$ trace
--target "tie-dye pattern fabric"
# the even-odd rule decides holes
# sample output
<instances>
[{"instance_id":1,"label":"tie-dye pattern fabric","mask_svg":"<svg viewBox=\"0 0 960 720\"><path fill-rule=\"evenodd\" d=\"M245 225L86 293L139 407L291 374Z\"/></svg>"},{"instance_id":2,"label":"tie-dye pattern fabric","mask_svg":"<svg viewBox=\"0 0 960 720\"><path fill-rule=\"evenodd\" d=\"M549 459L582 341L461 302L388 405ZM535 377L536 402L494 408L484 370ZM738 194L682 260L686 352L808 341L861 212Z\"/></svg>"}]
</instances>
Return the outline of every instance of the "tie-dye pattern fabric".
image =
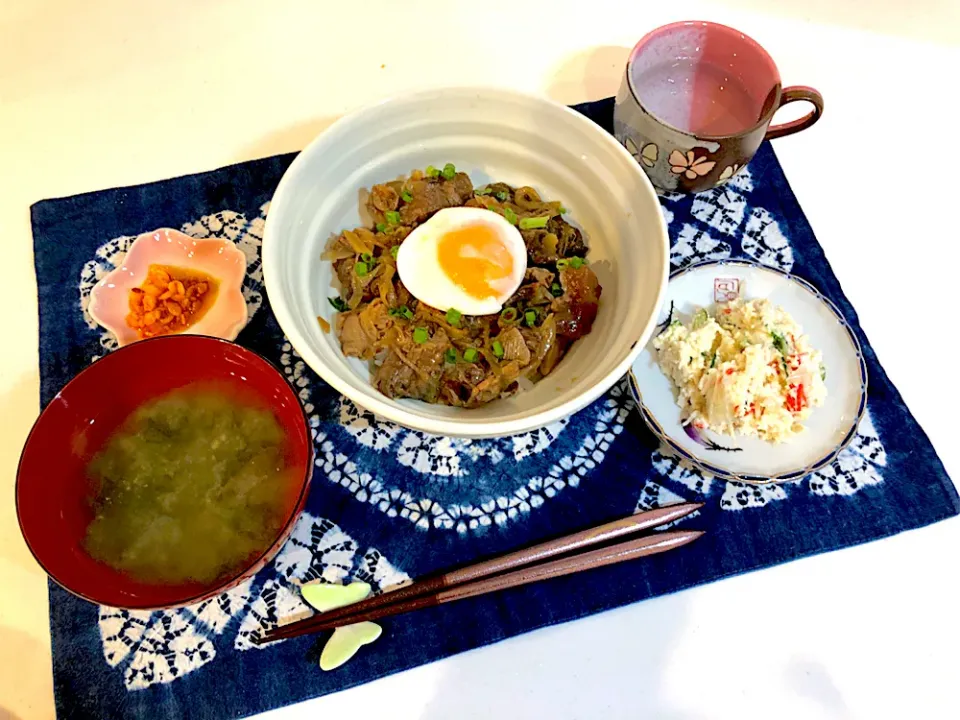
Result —
<instances>
[{"instance_id":1,"label":"tie-dye pattern fabric","mask_svg":"<svg viewBox=\"0 0 960 720\"><path fill-rule=\"evenodd\" d=\"M724 187L693 196L666 195L661 202L672 240L671 262L674 268L707 258L748 257L806 278L831 298L853 325L864 348L870 372L869 404L855 440L830 466L791 484L760 488L716 480L695 471L657 443L636 414L625 380L584 411L539 431L496 440L451 439L407 430L370 414L331 390L307 367L280 332L262 285L259 249L271 194L293 156L285 155L157 183L41 202L32 207L40 318L41 399L44 405L81 368L116 347L85 312L91 286L120 260L133 236L167 225L199 237L232 238L247 255L248 274L244 289L251 321L237 340L282 367L305 405L318 449L313 488L305 513L277 559L255 577L220 597L170 612L128 612L89 604L52 585L50 591L56 704L61 718L204 718L244 716L335 691L527 631L736 574L901 532L959 513L957 493L930 444L882 370L791 191L769 144L752 161ZM683 551L382 621L383 635L338 670L325 674L317 666L321 645L307 637L257 648L250 639L279 621L309 613L297 589L304 582L367 582L376 593L440 568L452 567L651 507L693 498L706 502L704 509L682 523L709 530L705 537ZM613 103L607 100L577 108L609 130Z\"/></svg>"}]
</instances>

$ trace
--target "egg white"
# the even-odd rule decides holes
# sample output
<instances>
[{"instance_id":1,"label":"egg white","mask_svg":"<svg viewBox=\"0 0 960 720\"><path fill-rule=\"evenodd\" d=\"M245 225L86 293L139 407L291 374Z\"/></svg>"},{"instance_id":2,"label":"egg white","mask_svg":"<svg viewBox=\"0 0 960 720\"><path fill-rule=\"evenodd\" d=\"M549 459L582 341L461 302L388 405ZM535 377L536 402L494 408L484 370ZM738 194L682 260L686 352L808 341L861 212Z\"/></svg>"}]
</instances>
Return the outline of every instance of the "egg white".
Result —
<instances>
[{"instance_id":1,"label":"egg white","mask_svg":"<svg viewBox=\"0 0 960 720\"><path fill-rule=\"evenodd\" d=\"M486 315L500 313L505 302L516 292L523 279L527 263L526 247L519 230L498 213L480 208L456 207L441 210L409 234L402 243L397 256L397 268L401 281L414 297L430 306L443 311L453 308L465 315ZM444 235L464 227L479 225L493 229L513 258L513 271L510 276L494 283L497 293L494 297L480 299L468 294L451 280L440 266L438 258L438 244Z\"/></svg>"}]
</instances>

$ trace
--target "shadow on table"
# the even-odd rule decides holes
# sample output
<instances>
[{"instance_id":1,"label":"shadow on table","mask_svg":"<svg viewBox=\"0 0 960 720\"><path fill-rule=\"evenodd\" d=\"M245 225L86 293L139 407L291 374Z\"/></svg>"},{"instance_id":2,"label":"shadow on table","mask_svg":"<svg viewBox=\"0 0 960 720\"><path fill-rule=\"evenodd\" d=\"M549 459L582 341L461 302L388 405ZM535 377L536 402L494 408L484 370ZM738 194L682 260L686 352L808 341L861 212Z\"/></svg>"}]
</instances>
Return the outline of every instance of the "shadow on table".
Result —
<instances>
[{"instance_id":1,"label":"shadow on table","mask_svg":"<svg viewBox=\"0 0 960 720\"><path fill-rule=\"evenodd\" d=\"M248 145L243 147L237 158L238 162L302 150L318 135L336 121L339 117L322 117L307 120L291 125L271 133Z\"/></svg>"},{"instance_id":2,"label":"shadow on table","mask_svg":"<svg viewBox=\"0 0 960 720\"><path fill-rule=\"evenodd\" d=\"M570 55L558 64L547 84L546 93L553 100L567 104L571 104L615 95L622 76L630 48L615 46L601 46ZM330 126L338 117L330 116L305 120L269 134L242 148L236 160L242 161L301 150L321 132Z\"/></svg>"},{"instance_id":3,"label":"shadow on table","mask_svg":"<svg viewBox=\"0 0 960 720\"><path fill-rule=\"evenodd\" d=\"M668 665L686 619L685 601L675 596L582 619L559 627L547 628L506 641L495 656L482 651L473 651L457 657L437 683L437 692L425 708L420 720L443 720L454 717L496 717L505 720L516 718L550 717L554 720L594 717L632 719L649 717L664 720L706 720L700 716L672 706L663 693L663 671Z\"/></svg>"},{"instance_id":4,"label":"shadow on table","mask_svg":"<svg viewBox=\"0 0 960 720\"><path fill-rule=\"evenodd\" d=\"M630 48L618 46L601 46L578 52L563 59L553 70L552 76L547 85L546 93L553 100L566 104L572 104L616 95L624 72Z\"/></svg>"}]
</instances>

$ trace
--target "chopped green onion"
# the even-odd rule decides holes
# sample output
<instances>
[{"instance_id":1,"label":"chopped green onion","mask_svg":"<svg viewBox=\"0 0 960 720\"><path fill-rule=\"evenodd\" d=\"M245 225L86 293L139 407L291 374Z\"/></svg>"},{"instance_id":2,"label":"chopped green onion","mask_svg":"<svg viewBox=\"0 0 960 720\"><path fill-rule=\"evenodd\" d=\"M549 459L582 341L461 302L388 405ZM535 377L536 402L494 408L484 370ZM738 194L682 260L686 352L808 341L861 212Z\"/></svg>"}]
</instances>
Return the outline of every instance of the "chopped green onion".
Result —
<instances>
[{"instance_id":1,"label":"chopped green onion","mask_svg":"<svg viewBox=\"0 0 960 720\"><path fill-rule=\"evenodd\" d=\"M329 302L334 309L340 312L346 312L349 308L348 304L338 296L328 298Z\"/></svg>"},{"instance_id":2,"label":"chopped green onion","mask_svg":"<svg viewBox=\"0 0 960 720\"><path fill-rule=\"evenodd\" d=\"M378 222L375 227L377 232L382 233L386 230L386 224L382 222Z\"/></svg>"},{"instance_id":3,"label":"chopped green onion","mask_svg":"<svg viewBox=\"0 0 960 720\"><path fill-rule=\"evenodd\" d=\"M587 261L584 258L576 257L559 259L556 264L558 270L573 269L578 269L586 265Z\"/></svg>"},{"instance_id":4,"label":"chopped green onion","mask_svg":"<svg viewBox=\"0 0 960 720\"><path fill-rule=\"evenodd\" d=\"M362 277L366 276L369 272L369 267L367 263L363 262L355 262L354 269L357 276Z\"/></svg>"},{"instance_id":5,"label":"chopped green onion","mask_svg":"<svg viewBox=\"0 0 960 720\"><path fill-rule=\"evenodd\" d=\"M509 193L505 191L499 191L495 193L495 197L502 202L507 200L509 196Z\"/></svg>"},{"instance_id":6,"label":"chopped green onion","mask_svg":"<svg viewBox=\"0 0 960 720\"><path fill-rule=\"evenodd\" d=\"M692 326L692 330L699 330L705 326L709 320L709 316L706 310L700 307L695 313L693 317Z\"/></svg>"},{"instance_id":7,"label":"chopped green onion","mask_svg":"<svg viewBox=\"0 0 960 720\"><path fill-rule=\"evenodd\" d=\"M400 247L399 245L398 245L391 247L390 252L391 256L395 259L397 258Z\"/></svg>"},{"instance_id":8,"label":"chopped green onion","mask_svg":"<svg viewBox=\"0 0 960 720\"><path fill-rule=\"evenodd\" d=\"M549 216L544 216L542 217L532 217L524 218L519 221L519 226L521 230L545 228L549 220Z\"/></svg>"},{"instance_id":9,"label":"chopped green onion","mask_svg":"<svg viewBox=\"0 0 960 720\"><path fill-rule=\"evenodd\" d=\"M482 186L475 189L474 192L477 195L486 195L490 194L491 190L490 190L489 186Z\"/></svg>"},{"instance_id":10,"label":"chopped green onion","mask_svg":"<svg viewBox=\"0 0 960 720\"><path fill-rule=\"evenodd\" d=\"M400 315L408 320L412 320L414 316L413 312L406 305L400 306Z\"/></svg>"},{"instance_id":11,"label":"chopped green onion","mask_svg":"<svg viewBox=\"0 0 960 720\"><path fill-rule=\"evenodd\" d=\"M501 312L500 317L501 321L510 324L514 323L518 317L518 313L517 309L512 307L508 307Z\"/></svg>"},{"instance_id":12,"label":"chopped green onion","mask_svg":"<svg viewBox=\"0 0 960 720\"><path fill-rule=\"evenodd\" d=\"M426 328L422 327L417 327L413 333L413 341L419 344L423 344L427 342L429 338L429 334Z\"/></svg>"},{"instance_id":13,"label":"chopped green onion","mask_svg":"<svg viewBox=\"0 0 960 720\"><path fill-rule=\"evenodd\" d=\"M428 165L425 169L425 174L429 177L436 177L441 173L438 169L431 165Z\"/></svg>"},{"instance_id":14,"label":"chopped green onion","mask_svg":"<svg viewBox=\"0 0 960 720\"><path fill-rule=\"evenodd\" d=\"M362 253L360 256L361 261L369 265L374 262L373 257L370 253Z\"/></svg>"},{"instance_id":15,"label":"chopped green onion","mask_svg":"<svg viewBox=\"0 0 960 720\"><path fill-rule=\"evenodd\" d=\"M456 174L456 170L455 166L451 163L445 164L441 173L445 179L453 179Z\"/></svg>"},{"instance_id":16,"label":"chopped green onion","mask_svg":"<svg viewBox=\"0 0 960 720\"><path fill-rule=\"evenodd\" d=\"M559 297L564 293L559 283L555 282L551 286L551 294L556 297Z\"/></svg>"},{"instance_id":17,"label":"chopped green onion","mask_svg":"<svg viewBox=\"0 0 960 720\"><path fill-rule=\"evenodd\" d=\"M503 346L499 341L494 341L492 344L492 349L495 357L499 358L503 358L505 353Z\"/></svg>"},{"instance_id":18,"label":"chopped green onion","mask_svg":"<svg viewBox=\"0 0 960 720\"><path fill-rule=\"evenodd\" d=\"M384 214L388 223L392 225L396 225L400 224L401 220L400 213L396 211L388 211L384 213Z\"/></svg>"},{"instance_id":19,"label":"chopped green onion","mask_svg":"<svg viewBox=\"0 0 960 720\"><path fill-rule=\"evenodd\" d=\"M774 347L785 357L788 353L788 347L785 339L782 335L775 331L770 332Z\"/></svg>"},{"instance_id":20,"label":"chopped green onion","mask_svg":"<svg viewBox=\"0 0 960 720\"><path fill-rule=\"evenodd\" d=\"M457 362L457 354L456 349L451 347L446 350L444 354L444 358L447 363L453 364Z\"/></svg>"},{"instance_id":21,"label":"chopped green onion","mask_svg":"<svg viewBox=\"0 0 960 720\"><path fill-rule=\"evenodd\" d=\"M464 351L463 356L464 360L468 362L475 362L478 358L478 351L473 348L468 348Z\"/></svg>"},{"instance_id":22,"label":"chopped green onion","mask_svg":"<svg viewBox=\"0 0 960 720\"><path fill-rule=\"evenodd\" d=\"M820 372L821 380L825 381L826 377L826 370L825 365L821 364L820 367Z\"/></svg>"},{"instance_id":23,"label":"chopped green onion","mask_svg":"<svg viewBox=\"0 0 960 720\"><path fill-rule=\"evenodd\" d=\"M568 211L567 210L564 206L560 206L559 208L559 212L560 214L564 214Z\"/></svg>"},{"instance_id":24,"label":"chopped green onion","mask_svg":"<svg viewBox=\"0 0 960 720\"><path fill-rule=\"evenodd\" d=\"M403 201L408 203L413 201L413 196L407 191L405 190L401 192L401 197Z\"/></svg>"},{"instance_id":25,"label":"chopped green onion","mask_svg":"<svg viewBox=\"0 0 960 720\"><path fill-rule=\"evenodd\" d=\"M533 310L527 310L524 315L525 322L528 327L534 327L537 319L537 313Z\"/></svg>"},{"instance_id":26,"label":"chopped green onion","mask_svg":"<svg viewBox=\"0 0 960 720\"><path fill-rule=\"evenodd\" d=\"M518 222L518 218L515 212L510 208L504 208L504 217L509 223L516 226Z\"/></svg>"},{"instance_id":27,"label":"chopped green onion","mask_svg":"<svg viewBox=\"0 0 960 720\"><path fill-rule=\"evenodd\" d=\"M446 320L451 326L456 327L460 327L460 321L462 314L457 310L453 308L449 308L446 313Z\"/></svg>"}]
</instances>

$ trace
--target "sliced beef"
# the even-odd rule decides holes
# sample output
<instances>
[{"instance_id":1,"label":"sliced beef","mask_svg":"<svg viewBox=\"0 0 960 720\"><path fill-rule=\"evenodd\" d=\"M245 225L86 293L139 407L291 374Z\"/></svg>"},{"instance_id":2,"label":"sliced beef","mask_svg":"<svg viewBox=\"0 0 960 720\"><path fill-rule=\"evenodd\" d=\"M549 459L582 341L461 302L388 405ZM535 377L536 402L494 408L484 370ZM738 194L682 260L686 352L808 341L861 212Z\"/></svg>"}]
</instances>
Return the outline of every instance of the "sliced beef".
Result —
<instances>
[{"instance_id":1,"label":"sliced beef","mask_svg":"<svg viewBox=\"0 0 960 720\"><path fill-rule=\"evenodd\" d=\"M407 225L421 222L440 209L464 205L473 195L473 186L467 173L457 173L452 179L438 178L430 178L407 182L406 186L413 199L400 207L401 223Z\"/></svg>"},{"instance_id":2,"label":"sliced beef","mask_svg":"<svg viewBox=\"0 0 960 720\"><path fill-rule=\"evenodd\" d=\"M357 308L362 302L369 301L380 296L380 288L384 276L389 272L392 280L393 270L393 265L378 264L364 276L357 275L355 270L356 260L351 257L334 262L333 266L341 287L341 295L351 309Z\"/></svg>"},{"instance_id":3,"label":"sliced beef","mask_svg":"<svg viewBox=\"0 0 960 720\"><path fill-rule=\"evenodd\" d=\"M342 259L354 257L356 253L349 245L344 235L339 235L331 236L321 256L321 260L334 262Z\"/></svg>"},{"instance_id":4,"label":"sliced beef","mask_svg":"<svg viewBox=\"0 0 960 720\"><path fill-rule=\"evenodd\" d=\"M342 351L347 357L356 357L364 359L370 359L375 355L374 346L370 338L364 333L356 311L351 311L337 315L336 320L337 335L340 339Z\"/></svg>"},{"instance_id":5,"label":"sliced beef","mask_svg":"<svg viewBox=\"0 0 960 720\"><path fill-rule=\"evenodd\" d=\"M375 210L383 213L396 210L399 204L400 196L397 190L389 185L385 184L373 185L370 193L369 204L371 210Z\"/></svg>"},{"instance_id":6,"label":"sliced beef","mask_svg":"<svg viewBox=\"0 0 960 720\"><path fill-rule=\"evenodd\" d=\"M484 378L486 373L480 365L474 363L459 362L445 365L441 393L446 403L455 406L467 406L473 394L473 390Z\"/></svg>"},{"instance_id":7,"label":"sliced beef","mask_svg":"<svg viewBox=\"0 0 960 720\"><path fill-rule=\"evenodd\" d=\"M523 283L508 303L508 305L515 305L519 303L527 305L549 305L554 299L550 289L555 277L554 273L544 268L534 267L527 267Z\"/></svg>"},{"instance_id":8,"label":"sliced beef","mask_svg":"<svg viewBox=\"0 0 960 720\"><path fill-rule=\"evenodd\" d=\"M484 379L473 387L469 400L465 404L466 407L479 407L500 397L503 387L502 383L503 377L493 372L489 372Z\"/></svg>"},{"instance_id":9,"label":"sliced beef","mask_svg":"<svg viewBox=\"0 0 960 720\"><path fill-rule=\"evenodd\" d=\"M561 257L559 240L557 234L545 229L521 230L521 235L526 246L529 264L544 265L552 265Z\"/></svg>"},{"instance_id":10,"label":"sliced beef","mask_svg":"<svg viewBox=\"0 0 960 720\"><path fill-rule=\"evenodd\" d=\"M535 267L528 267L525 273L524 280L525 283L537 283L549 288L555 276L555 273L545 268Z\"/></svg>"},{"instance_id":11,"label":"sliced beef","mask_svg":"<svg viewBox=\"0 0 960 720\"><path fill-rule=\"evenodd\" d=\"M356 274L354 269L355 263L354 257L349 257L338 261L334 263L334 269L341 286L341 297L344 298L350 308L354 309L358 307L362 301L365 293L365 288L361 280Z\"/></svg>"},{"instance_id":12,"label":"sliced beef","mask_svg":"<svg viewBox=\"0 0 960 720\"><path fill-rule=\"evenodd\" d=\"M532 378L539 372L540 375L546 375L548 371L544 371L541 367L546 357L552 352L557 342L555 316L549 315L540 326L533 328L524 328L520 331L531 354L531 358L525 373Z\"/></svg>"},{"instance_id":13,"label":"sliced beef","mask_svg":"<svg viewBox=\"0 0 960 720\"><path fill-rule=\"evenodd\" d=\"M484 380L475 386L473 393L466 407L478 407L514 392L518 389L517 382L521 369L518 361L510 361L502 365L499 373L493 372L488 373Z\"/></svg>"},{"instance_id":14,"label":"sliced beef","mask_svg":"<svg viewBox=\"0 0 960 720\"><path fill-rule=\"evenodd\" d=\"M602 289L594 272L587 265L576 269L568 268L560 272L560 283L563 289L563 295L552 302L552 309L556 316L556 334L571 340L579 338L590 332L598 311L599 300Z\"/></svg>"},{"instance_id":15,"label":"sliced beef","mask_svg":"<svg viewBox=\"0 0 960 720\"><path fill-rule=\"evenodd\" d=\"M513 188L505 183L498 182L487 185L488 192L485 194L501 202L513 202L514 198L514 192Z\"/></svg>"},{"instance_id":16,"label":"sliced beef","mask_svg":"<svg viewBox=\"0 0 960 720\"><path fill-rule=\"evenodd\" d=\"M525 366L530 363L531 353L521 332L517 327L511 327L499 334L498 339L502 345L504 350L504 362L517 361L521 367Z\"/></svg>"},{"instance_id":17,"label":"sliced beef","mask_svg":"<svg viewBox=\"0 0 960 720\"><path fill-rule=\"evenodd\" d=\"M385 304L379 300L374 300L361 308L339 313L336 318L336 329L345 355L368 360L372 359L382 350L384 339L393 322L388 313Z\"/></svg>"},{"instance_id":18,"label":"sliced beef","mask_svg":"<svg viewBox=\"0 0 960 720\"><path fill-rule=\"evenodd\" d=\"M341 287L343 297L349 297L352 289L352 280L355 275L354 268L354 255L348 257L334 262L333 266Z\"/></svg>"},{"instance_id":19,"label":"sliced beef","mask_svg":"<svg viewBox=\"0 0 960 720\"><path fill-rule=\"evenodd\" d=\"M587 247L580 230L565 221L559 216L554 216L548 222L546 231L555 235L558 239L557 252L560 258L581 257L586 257Z\"/></svg>"},{"instance_id":20,"label":"sliced beef","mask_svg":"<svg viewBox=\"0 0 960 720\"><path fill-rule=\"evenodd\" d=\"M398 333L383 362L376 372L374 383L379 391L391 398L410 398L422 400L426 402L435 402L440 394L440 385L444 369L444 353L451 345L443 329L437 329L427 342L419 344L412 340L412 330L407 328Z\"/></svg>"}]
</instances>

